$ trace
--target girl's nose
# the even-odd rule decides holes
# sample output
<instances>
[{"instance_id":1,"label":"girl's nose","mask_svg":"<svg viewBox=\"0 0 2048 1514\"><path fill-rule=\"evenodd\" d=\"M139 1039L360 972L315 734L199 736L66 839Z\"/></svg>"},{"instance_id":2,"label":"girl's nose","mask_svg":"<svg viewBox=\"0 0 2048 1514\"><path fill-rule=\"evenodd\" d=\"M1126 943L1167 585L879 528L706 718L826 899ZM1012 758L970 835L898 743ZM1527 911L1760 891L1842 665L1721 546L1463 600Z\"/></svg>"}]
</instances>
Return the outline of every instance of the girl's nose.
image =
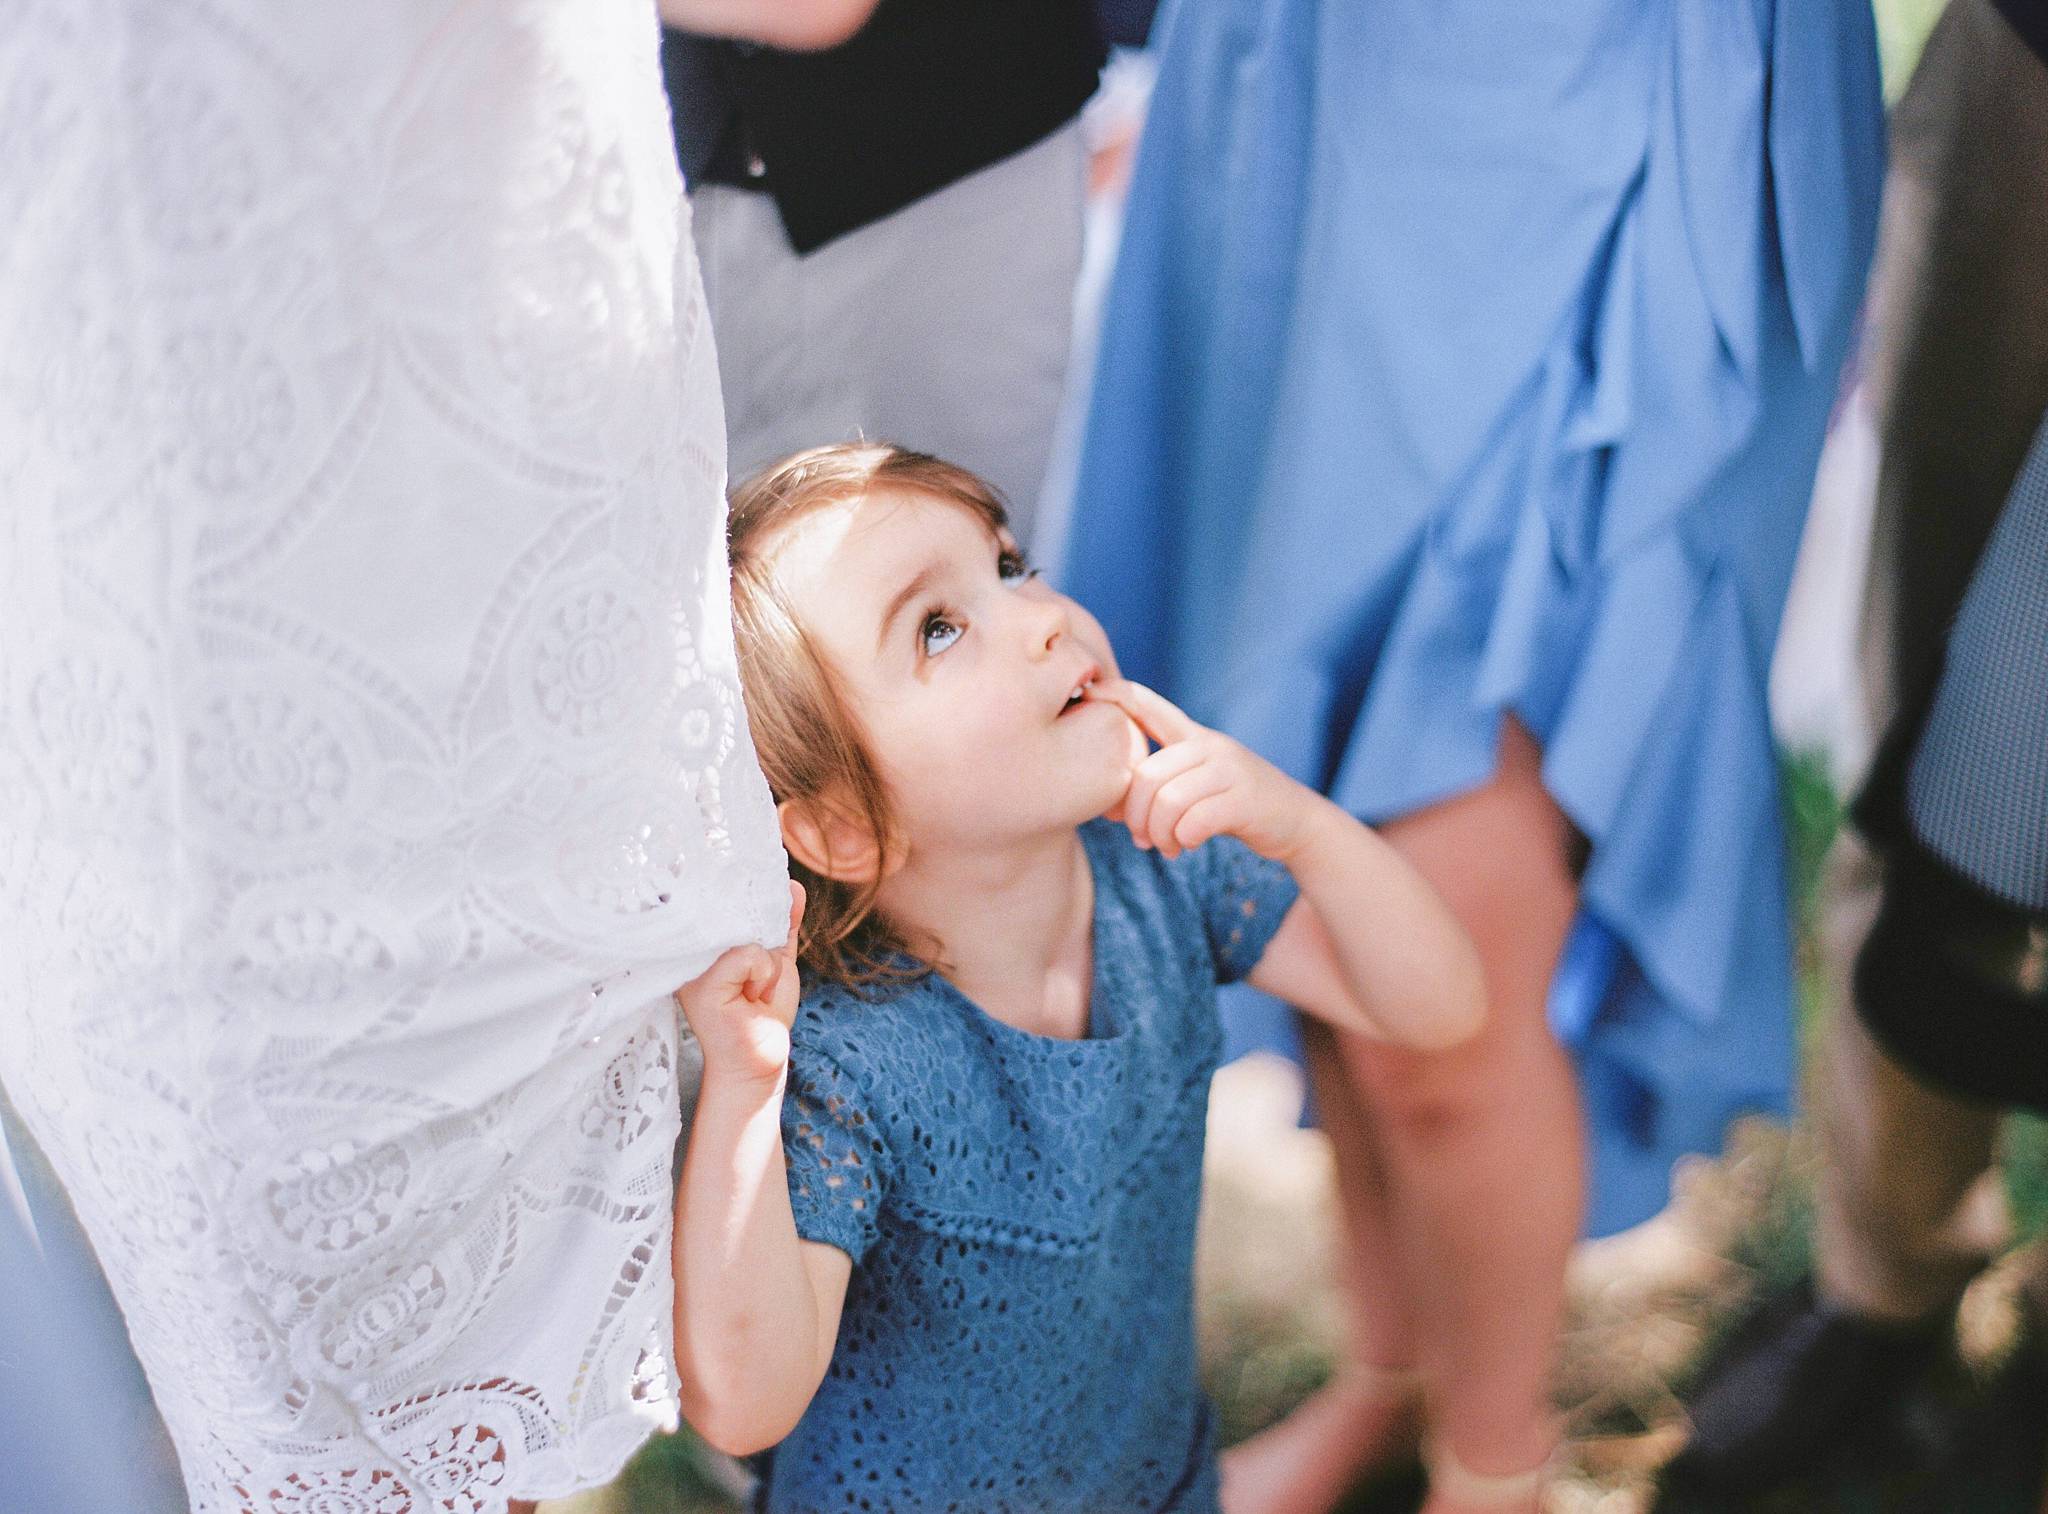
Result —
<instances>
[{"instance_id":1,"label":"girl's nose","mask_svg":"<svg viewBox=\"0 0 2048 1514\"><path fill-rule=\"evenodd\" d=\"M1063 638L1071 633L1071 624L1067 611L1068 602L1063 595L1048 594L1042 602L1031 606L1027 623L1028 646L1034 660L1041 659L1052 652Z\"/></svg>"}]
</instances>

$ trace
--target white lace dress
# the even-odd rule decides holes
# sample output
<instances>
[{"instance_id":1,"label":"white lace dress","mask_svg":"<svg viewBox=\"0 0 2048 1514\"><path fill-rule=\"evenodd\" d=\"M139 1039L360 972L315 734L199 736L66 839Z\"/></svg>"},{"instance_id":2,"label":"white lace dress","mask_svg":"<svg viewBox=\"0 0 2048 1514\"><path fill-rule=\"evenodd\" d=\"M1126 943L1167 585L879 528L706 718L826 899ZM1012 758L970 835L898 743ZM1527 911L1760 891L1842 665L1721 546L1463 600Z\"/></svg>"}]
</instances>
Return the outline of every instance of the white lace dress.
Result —
<instances>
[{"instance_id":1,"label":"white lace dress","mask_svg":"<svg viewBox=\"0 0 2048 1514\"><path fill-rule=\"evenodd\" d=\"M0 0L0 1074L73 1196L129 1321L201 1514L470 1514L604 1480L666 1411L671 1181L679 1054L668 990L738 938L780 940L787 906L774 822L739 703L725 589L722 428L713 357L673 163L648 0Z\"/></svg>"}]
</instances>

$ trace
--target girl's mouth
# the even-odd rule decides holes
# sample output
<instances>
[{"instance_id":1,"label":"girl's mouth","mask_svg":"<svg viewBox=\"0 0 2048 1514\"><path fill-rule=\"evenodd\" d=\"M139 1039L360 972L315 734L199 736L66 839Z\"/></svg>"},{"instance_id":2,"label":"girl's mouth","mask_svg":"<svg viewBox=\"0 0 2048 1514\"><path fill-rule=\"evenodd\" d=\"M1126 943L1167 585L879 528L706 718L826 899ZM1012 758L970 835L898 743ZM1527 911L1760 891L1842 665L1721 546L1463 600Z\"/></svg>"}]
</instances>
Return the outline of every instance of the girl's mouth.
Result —
<instances>
[{"instance_id":1,"label":"girl's mouth","mask_svg":"<svg viewBox=\"0 0 2048 1514\"><path fill-rule=\"evenodd\" d=\"M1063 716L1086 702L1086 692L1100 675L1091 670L1075 686L1067 698L1059 713Z\"/></svg>"}]
</instances>

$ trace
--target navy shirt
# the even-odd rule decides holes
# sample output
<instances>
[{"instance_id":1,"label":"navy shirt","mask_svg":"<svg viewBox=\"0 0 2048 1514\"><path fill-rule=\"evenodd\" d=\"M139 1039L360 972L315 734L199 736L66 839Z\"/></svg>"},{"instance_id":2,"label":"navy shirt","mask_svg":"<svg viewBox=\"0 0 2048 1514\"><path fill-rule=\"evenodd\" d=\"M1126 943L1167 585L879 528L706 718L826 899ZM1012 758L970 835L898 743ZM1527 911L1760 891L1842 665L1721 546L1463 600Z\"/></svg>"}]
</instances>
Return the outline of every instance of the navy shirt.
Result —
<instances>
[{"instance_id":1,"label":"navy shirt","mask_svg":"<svg viewBox=\"0 0 2048 1514\"><path fill-rule=\"evenodd\" d=\"M868 23L849 42L823 51L792 52L664 32L663 59L679 158L689 185L725 181L773 195L793 250L804 254L1026 148L1074 118L1095 91L1106 50L1089 0L881 0Z\"/></svg>"},{"instance_id":2,"label":"navy shirt","mask_svg":"<svg viewBox=\"0 0 2048 1514\"><path fill-rule=\"evenodd\" d=\"M1168 861L1134 846L1122 826L1098 821L1080 829L1095 885L1089 1033L1079 1041L1037 1036L993 1019L937 974L876 1003L830 985L806 993L795 1024L783 1132L798 1233L841 1248L855 1261L832 1364L800 1424L769 1458L761 1506L770 1511L959 1511L980 1514L1215 1509L1215 1455L1208 1408L1196 1381L1192 1270L1208 1086L1221 1050L1214 991L1252 969L1297 893L1289 874L1228 837Z\"/></svg>"}]
</instances>

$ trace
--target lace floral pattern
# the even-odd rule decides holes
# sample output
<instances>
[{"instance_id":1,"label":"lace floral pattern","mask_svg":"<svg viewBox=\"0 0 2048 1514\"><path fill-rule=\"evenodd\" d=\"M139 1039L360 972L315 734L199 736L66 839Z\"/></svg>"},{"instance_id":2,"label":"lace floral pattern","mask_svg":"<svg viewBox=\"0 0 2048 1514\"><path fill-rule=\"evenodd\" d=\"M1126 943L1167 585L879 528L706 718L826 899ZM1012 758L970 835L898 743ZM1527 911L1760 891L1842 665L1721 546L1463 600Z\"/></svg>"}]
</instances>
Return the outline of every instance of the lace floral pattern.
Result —
<instances>
[{"instance_id":1,"label":"lace floral pattern","mask_svg":"<svg viewBox=\"0 0 2048 1514\"><path fill-rule=\"evenodd\" d=\"M280 8L257 0L0 0L0 793L0 1072L86 1220L177 1444L197 1514L484 1514L605 1479L667 1410L669 1176L680 1065L668 990L738 938L779 940L786 905L774 822L739 702L725 591L722 413L644 0L373 0L368 6Z\"/></svg>"}]
</instances>

